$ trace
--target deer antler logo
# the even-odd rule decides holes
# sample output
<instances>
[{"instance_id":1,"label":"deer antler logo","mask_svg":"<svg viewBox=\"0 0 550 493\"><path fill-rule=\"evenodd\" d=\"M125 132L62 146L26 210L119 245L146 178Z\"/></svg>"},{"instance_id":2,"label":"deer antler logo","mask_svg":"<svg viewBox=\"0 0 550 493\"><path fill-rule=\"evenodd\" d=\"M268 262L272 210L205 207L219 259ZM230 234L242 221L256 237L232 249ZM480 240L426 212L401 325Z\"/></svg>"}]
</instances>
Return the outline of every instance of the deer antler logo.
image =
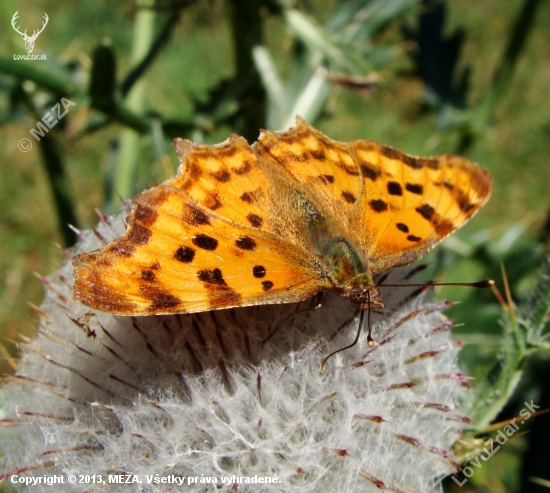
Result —
<instances>
[{"instance_id":1,"label":"deer antler logo","mask_svg":"<svg viewBox=\"0 0 550 493\"><path fill-rule=\"evenodd\" d=\"M35 42L40 33L44 30L49 20L48 15L44 12L44 21L42 26L40 30L34 30L33 34L30 36L27 35L27 30L23 34L16 25L16 21L19 16L18 11L12 16L11 24L14 30L22 37L25 42L25 47L28 54L32 53L34 49Z\"/></svg>"}]
</instances>

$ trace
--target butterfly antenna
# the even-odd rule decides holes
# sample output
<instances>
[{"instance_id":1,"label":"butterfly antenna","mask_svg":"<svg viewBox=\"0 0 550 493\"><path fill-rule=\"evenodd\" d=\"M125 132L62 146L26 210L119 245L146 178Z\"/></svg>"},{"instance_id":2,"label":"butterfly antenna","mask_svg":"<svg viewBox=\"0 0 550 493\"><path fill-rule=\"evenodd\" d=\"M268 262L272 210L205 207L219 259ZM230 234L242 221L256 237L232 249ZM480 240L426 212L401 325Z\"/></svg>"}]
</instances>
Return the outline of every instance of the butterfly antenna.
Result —
<instances>
[{"instance_id":1,"label":"butterfly antenna","mask_svg":"<svg viewBox=\"0 0 550 493\"><path fill-rule=\"evenodd\" d=\"M340 352L348 349L356 345L359 339L362 329L364 319L364 315L365 311L364 309L360 311L360 318L357 333L354 341L349 345L345 347L339 349L329 354L323 361L318 371L321 373L324 369L326 363L331 357ZM368 309L369 339L369 347L373 347L371 345L372 337L371 339L370 316L370 306Z\"/></svg>"},{"instance_id":2,"label":"butterfly antenna","mask_svg":"<svg viewBox=\"0 0 550 493\"><path fill-rule=\"evenodd\" d=\"M493 280L485 280L481 281L472 283L446 283L432 282L413 284L381 284L374 287L380 288L383 287L404 287L402 288L411 287L417 287L440 286L462 286L476 288L489 288L495 285Z\"/></svg>"}]
</instances>

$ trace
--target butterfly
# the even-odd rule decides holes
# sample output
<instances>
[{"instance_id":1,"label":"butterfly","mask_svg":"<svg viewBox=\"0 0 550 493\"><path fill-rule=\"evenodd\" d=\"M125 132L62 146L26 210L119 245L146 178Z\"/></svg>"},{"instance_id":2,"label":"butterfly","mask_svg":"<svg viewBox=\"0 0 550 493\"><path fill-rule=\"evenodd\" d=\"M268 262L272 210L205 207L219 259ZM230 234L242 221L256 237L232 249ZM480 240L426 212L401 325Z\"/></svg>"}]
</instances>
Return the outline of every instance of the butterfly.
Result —
<instances>
[{"instance_id":1,"label":"butterfly","mask_svg":"<svg viewBox=\"0 0 550 493\"><path fill-rule=\"evenodd\" d=\"M73 297L89 307L114 314L132 316L197 312L254 305L300 302L326 290L335 290L359 309L384 307L381 293L373 278L376 274L415 262L447 236L465 224L489 199L493 182L488 171L464 158L448 154L430 158L415 157L374 141L360 140L343 143L332 140L298 117L296 127L284 132L261 131L258 141L251 146L245 139L234 134L219 145L196 145L186 139L176 138L173 144L181 162L177 176L135 196L125 235L94 252L76 255L73 260L74 280Z\"/></svg>"}]
</instances>

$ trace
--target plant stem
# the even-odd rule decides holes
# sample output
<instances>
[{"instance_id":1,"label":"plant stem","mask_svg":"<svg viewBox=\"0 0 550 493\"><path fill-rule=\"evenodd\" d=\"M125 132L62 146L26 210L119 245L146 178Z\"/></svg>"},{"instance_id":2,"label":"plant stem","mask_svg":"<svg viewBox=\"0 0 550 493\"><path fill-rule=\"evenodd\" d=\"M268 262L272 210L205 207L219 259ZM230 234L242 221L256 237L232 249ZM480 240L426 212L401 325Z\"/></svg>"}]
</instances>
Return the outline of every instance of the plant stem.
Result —
<instances>
[{"instance_id":1,"label":"plant stem","mask_svg":"<svg viewBox=\"0 0 550 493\"><path fill-rule=\"evenodd\" d=\"M76 241L76 235L68 226L67 224L78 225L73 201L71 196L69 182L64 169L62 160L55 138L48 134L40 139L40 147L46 172L50 185L57 214L59 230L63 240L63 247L71 247Z\"/></svg>"},{"instance_id":2,"label":"plant stem","mask_svg":"<svg viewBox=\"0 0 550 493\"><path fill-rule=\"evenodd\" d=\"M233 44L233 48L235 56L235 80L241 85L249 88L248 93L254 95L254 101L243 114L237 133L245 137L250 143L257 139L259 129L265 126L266 116L265 91L261 83L261 79L254 62L253 55L254 47L262 44L263 38L263 20L260 14L262 3L255 0L232 0L231 5L231 13Z\"/></svg>"},{"instance_id":3,"label":"plant stem","mask_svg":"<svg viewBox=\"0 0 550 493\"><path fill-rule=\"evenodd\" d=\"M509 88L518 59L524 48L528 36L533 26L537 8L542 0L525 0L520 13L512 30L505 53L501 62L495 72L491 87L484 100L481 107L482 122L487 122L493 115L497 105Z\"/></svg>"},{"instance_id":4,"label":"plant stem","mask_svg":"<svg viewBox=\"0 0 550 493\"><path fill-rule=\"evenodd\" d=\"M111 196L107 198L108 210L113 211L118 209L120 205L120 198L128 198L133 195L139 154L139 141L140 135L134 128L126 128L121 131L120 144L120 157L115 170ZM154 0L138 0L137 4L138 8L134 26L134 41L132 55L132 65L136 66L146 57L153 41L156 14L153 8L155 4ZM126 99L126 107L132 114L142 115L144 107L144 94L145 84L143 78L134 84Z\"/></svg>"}]
</instances>

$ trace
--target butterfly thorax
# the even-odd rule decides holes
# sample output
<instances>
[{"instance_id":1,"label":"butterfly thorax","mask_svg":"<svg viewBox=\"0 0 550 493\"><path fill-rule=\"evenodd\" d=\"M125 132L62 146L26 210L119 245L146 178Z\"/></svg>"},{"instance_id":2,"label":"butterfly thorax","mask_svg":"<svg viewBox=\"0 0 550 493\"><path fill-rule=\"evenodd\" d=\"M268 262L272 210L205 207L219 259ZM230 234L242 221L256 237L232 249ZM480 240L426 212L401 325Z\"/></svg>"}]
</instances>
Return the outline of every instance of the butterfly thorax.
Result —
<instances>
[{"instance_id":1,"label":"butterfly thorax","mask_svg":"<svg viewBox=\"0 0 550 493\"><path fill-rule=\"evenodd\" d=\"M321 246L323 256L330 266L335 279L335 289L341 296L349 299L352 304L358 308L376 308L381 309L386 306L381 299L381 295L379 290L375 285L372 274L362 256L349 240L341 236L332 239Z\"/></svg>"}]
</instances>

